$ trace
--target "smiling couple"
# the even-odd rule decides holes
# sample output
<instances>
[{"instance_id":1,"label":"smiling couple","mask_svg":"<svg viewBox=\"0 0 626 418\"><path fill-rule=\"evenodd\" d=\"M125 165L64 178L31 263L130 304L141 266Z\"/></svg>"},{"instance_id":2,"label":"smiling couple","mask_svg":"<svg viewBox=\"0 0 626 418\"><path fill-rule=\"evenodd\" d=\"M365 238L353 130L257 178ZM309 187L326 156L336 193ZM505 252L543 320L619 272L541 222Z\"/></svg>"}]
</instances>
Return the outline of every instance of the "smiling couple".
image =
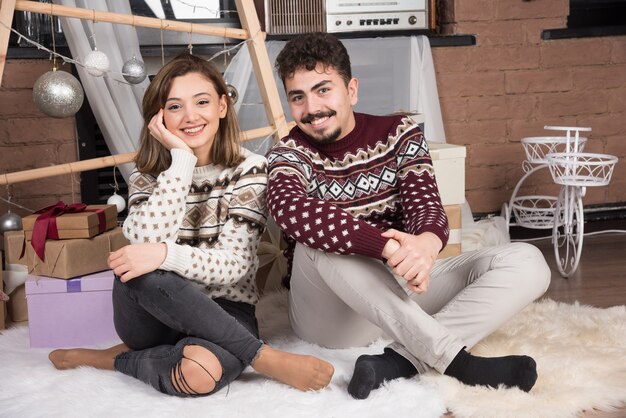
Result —
<instances>
[{"instance_id":1,"label":"smiling couple","mask_svg":"<svg viewBox=\"0 0 626 418\"><path fill-rule=\"evenodd\" d=\"M320 390L330 383L334 367L322 359L278 351L259 340L254 306L258 299L254 278L258 263L256 252L266 219L266 208L292 243L289 316L294 331L302 339L331 348L363 346L384 335L393 341L381 354L359 356L347 391L355 398L363 399L387 381L435 370L470 385L505 386L530 391L538 377L534 360L521 354L487 359L470 354L470 348L546 291L551 273L539 249L520 242L437 260L448 239L449 229L438 191L428 147L420 127L408 116L375 116L353 112L358 99L358 80L352 77L349 55L341 42L331 34L313 33L299 36L288 42L276 62L296 127L272 148L266 159L239 147L237 121L221 75L209 63L188 54L175 58L158 73L144 96L144 128L135 171L130 179L129 214L123 229L132 244L110 255L109 263L116 275L113 293L116 330L124 343L106 350L77 349L52 351L49 358L59 370L84 365L121 371L174 396L205 396L231 383L249 365L259 372L301 390Z\"/></svg>"}]
</instances>

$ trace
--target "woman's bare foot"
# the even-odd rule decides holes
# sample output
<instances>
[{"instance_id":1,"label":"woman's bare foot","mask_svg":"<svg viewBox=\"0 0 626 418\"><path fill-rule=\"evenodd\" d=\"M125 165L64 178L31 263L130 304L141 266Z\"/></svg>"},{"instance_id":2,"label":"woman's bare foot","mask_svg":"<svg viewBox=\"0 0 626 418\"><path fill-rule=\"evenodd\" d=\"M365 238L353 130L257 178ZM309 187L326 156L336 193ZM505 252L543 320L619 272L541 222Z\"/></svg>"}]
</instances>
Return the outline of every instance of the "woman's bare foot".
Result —
<instances>
[{"instance_id":1,"label":"woman's bare foot","mask_svg":"<svg viewBox=\"0 0 626 418\"><path fill-rule=\"evenodd\" d=\"M330 382L334 372L334 367L329 363L314 356L289 353L277 350L266 345L262 346L256 359L251 366L257 371L263 374L281 382L303 391L314 390L319 390L325 388Z\"/></svg>"},{"instance_id":2,"label":"woman's bare foot","mask_svg":"<svg viewBox=\"0 0 626 418\"><path fill-rule=\"evenodd\" d=\"M81 348L69 349L58 349L53 351L48 355L49 359L57 369L62 370L71 369L82 366L88 366L100 369L109 370L114 370L114 360L117 355L123 352L131 350L124 343L105 349L85 349Z\"/></svg>"}]
</instances>

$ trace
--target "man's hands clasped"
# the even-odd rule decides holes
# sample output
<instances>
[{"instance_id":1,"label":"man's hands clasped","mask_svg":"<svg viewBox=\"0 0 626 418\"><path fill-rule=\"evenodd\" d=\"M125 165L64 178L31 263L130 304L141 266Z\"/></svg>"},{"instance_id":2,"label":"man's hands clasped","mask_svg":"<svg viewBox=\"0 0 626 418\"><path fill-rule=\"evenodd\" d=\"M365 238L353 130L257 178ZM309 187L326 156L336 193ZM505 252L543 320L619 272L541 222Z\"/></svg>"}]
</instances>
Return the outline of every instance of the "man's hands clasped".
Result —
<instances>
[{"instance_id":1,"label":"man's hands clasped","mask_svg":"<svg viewBox=\"0 0 626 418\"><path fill-rule=\"evenodd\" d=\"M392 267L395 274L404 278L407 282L409 288L416 293L423 293L427 291L430 278L430 274L442 245L441 240L434 234L430 232L426 232L419 235L414 235L398 231L394 229L389 229L381 235L389 240L383 250L383 255L387 260L387 264Z\"/></svg>"}]
</instances>

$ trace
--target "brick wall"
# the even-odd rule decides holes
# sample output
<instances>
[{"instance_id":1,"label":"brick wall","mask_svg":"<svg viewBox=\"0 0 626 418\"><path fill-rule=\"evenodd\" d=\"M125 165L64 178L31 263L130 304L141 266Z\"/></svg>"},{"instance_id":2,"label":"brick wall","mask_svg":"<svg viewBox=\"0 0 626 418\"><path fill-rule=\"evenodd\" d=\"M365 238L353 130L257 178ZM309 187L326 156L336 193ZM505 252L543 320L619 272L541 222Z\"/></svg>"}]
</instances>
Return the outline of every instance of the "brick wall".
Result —
<instances>
[{"instance_id":1,"label":"brick wall","mask_svg":"<svg viewBox=\"0 0 626 418\"><path fill-rule=\"evenodd\" d=\"M37 109L32 98L32 87L39 76L51 69L51 62L47 60L7 60L0 89L0 164L0 174L72 162L77 160L75 125L74 118L55 119L46 116ZM30 209L37 209L60 200L72 202L72 176L74 180L75 199L80 200L79 176L70 174L14 184L9 187L14 201ZM25 216L28 212L13 206L11 211ZM0 214L5 213L7 206L4 202L0 202ZM7 198L6 186L1 186L0 193L2 197Z\"/></svg>"},{"instance_id":2,"label":"brick wall","mask_svg":"<svg viewBox=\"0 0 626 418\"><path fill-rule=\"evenodd\" d=\"M543 125L592 126L586 151L616 155L620 158L609 186L587 188L584 205L626 202L626 36L570 39L545 41L539 38L543 29L565 28L569 7L569 0L531 1L511 0L442 0L444 10L443 31L449 34L476 34L477 45L465 47L432 48L445 128L448 142L467 146L466 175L466 195L473 212L498 212L503 202L508 202L513 189L523 174L521 163L525 156L519 139L530 136L559 135L544 130ZM546 172L529 178L519 194L555 194L559 191Z\"/></svg>"}]
</instances>

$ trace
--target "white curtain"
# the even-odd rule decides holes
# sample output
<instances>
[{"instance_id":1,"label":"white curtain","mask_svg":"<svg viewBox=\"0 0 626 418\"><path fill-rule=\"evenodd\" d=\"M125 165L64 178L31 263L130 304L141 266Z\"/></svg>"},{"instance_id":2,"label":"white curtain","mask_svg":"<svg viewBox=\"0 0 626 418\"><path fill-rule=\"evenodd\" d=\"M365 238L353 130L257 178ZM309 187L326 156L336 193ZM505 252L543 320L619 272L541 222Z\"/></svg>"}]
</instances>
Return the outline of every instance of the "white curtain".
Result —
<instances>
[{"instance_id":1,"label":"white curtain","mask_svg":"<svg viewBox=\"0 0 626 418\"><path fill-rule=\"evenodd\" d=\"M94 30L97 49L108 56L110 63L110 73L101 78L88 74L82 66L76 67L87 98L109 149L112 154L117 154L131 152L137 149L143 120L141 114L141 103L145 90L149 83L147 79L136 85L128 85L121 74L122 65L134 56L142 61L135 28L128 25L116 25L72 18L60 18L64 33L73 58L83 63L85 57L93 48ZM111 0L54 0L54 4L118 13L131 14L129 1ZM132 163L118 167L126 180L132 169Z\"/></svg>"},{"instance_id":2,"label":"white curtain","mask_svg":"<svg viewBox=\"0 0 626 418\"><path fill-rule=\"evenodd\" d=\"M424 127L424 133L428 141L442 142L446 142L445 132L444 130L437 87L433 60L428 38L425 36L411 36L411 68L409 72L409 109L418 113L423 114L425 118Z\"/></svg>"},{"instance_id":3,"label":"white curtain","mask_svg":"<svg viewBox=\"0 0 626 418\"><path fill-rule=\"evenodd\" d=\"M351 57L353 76L359 79L359 101L355 107L355 111L380 115L401 111L407 111L423 114L425 135L429 141L445 142L445 135L441 114L433 61L428 38L424 36L412 36L342 40ZM248 52L245 44L232 60L225 72L225 78L238 89L240 98L237 104L239 119L244 130L267 126L267 119L256 79L253 75ZM272 144L271 138L248 142L248 147L256 152L265 153ZM266 43L272 65L284 45L285 41L270 41ZM291 120L281 81L275 72L275 78L287 120Z\"/></svg>"}]
</instances>

